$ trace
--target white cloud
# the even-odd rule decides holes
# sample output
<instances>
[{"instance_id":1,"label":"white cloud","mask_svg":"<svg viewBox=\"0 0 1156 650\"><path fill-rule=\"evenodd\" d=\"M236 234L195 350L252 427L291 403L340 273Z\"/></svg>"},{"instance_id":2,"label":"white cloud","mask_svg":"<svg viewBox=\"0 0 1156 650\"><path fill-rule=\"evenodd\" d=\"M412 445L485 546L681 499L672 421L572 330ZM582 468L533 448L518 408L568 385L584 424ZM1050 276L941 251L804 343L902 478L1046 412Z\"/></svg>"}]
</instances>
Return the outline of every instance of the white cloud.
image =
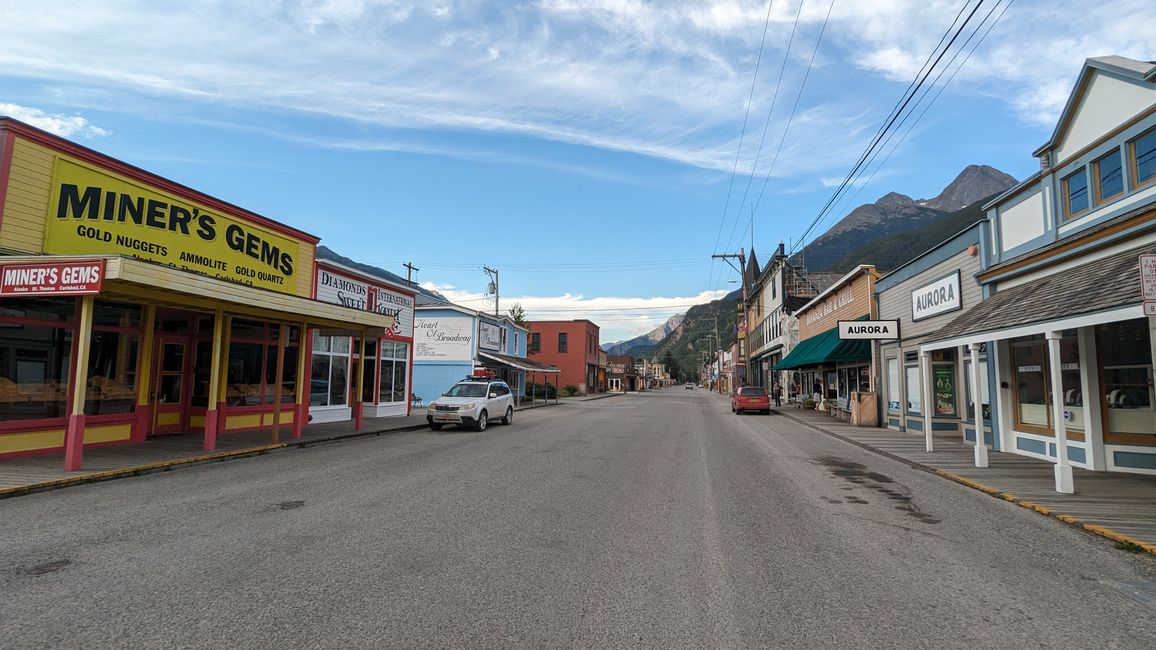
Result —
<instances>
[{"instance_id":1,"label":"white cloud","mask_svg":"<svg viewBox=\"0 0 1156 650\"><path fill-rule=\"evenodd\" d=\"M638 0L541 0L529 3L423 2L416 0L289 0L273 3L151 3L143 0L108 3L98 12L79 12L62 0L10 0L4 4L8 29L0 43L0 74L113 93L148 99L141 111L154 111L157 97L179 101L173 112L192 113L208 105L336 118L365 126L402 131L454 131L507 133L647 156L705 169L731 171L768 4L761 0L703 0L674 3ZM814 74L775 173L797 177L843 170L847 161L825 147L865 126L872 128L894 100L894 83L881 88L874 81L906 82L922 64L958 11L958 0L874 0L870 2L836 2L818 60L824 75ZM1095 12L1055 11L1051 3L1020 1L1014 5L953 83L952 90L1000 98L1030 124L1053 123L1084 57L1112 53L1148 59L1156 52L1156 31L1135 28L1156 21L1156 5L1138 0L1104 0ZM754 134L767 112L778 68L800 0L774 3L751 116ZM770 133L778 134L829 3L811 0L802 5L800 25ZM76 117L46 116L54 129L95 138L101 130ZM745 143L738 170L750 170L755 148ZM125 24L134 25L132 40L107 38ZM181 35L196 48L174 47L174 35ZM806 122L807 114L826 114L827 123ZM862 93L849 102L841 83Z\"/></svg>"},{"instance_id":2,"label":"white cloud","mask_svg":"<svg viewBox=\"0 0 1156 650\"><path fill-rule=\"evenodd\" d=\"M0 103L0 115L6 115L13 118L62 137L68 137L77 136L87 138L102 137L108 135L107 131L90 123L86 118L78 115L70 115L50 114L38 109L7 103Z\"/></svg>"},{"instance_id":3,"label":"white cloud","mask_svg":"<svg viewBox=\"0 0 1156 650\"><path fill-rule=\"evenodd\" d=\"M551 296L502 296L501 303L503 311L516 302L523 307L529 320L555 320L588 319L600 326L602 342L627 339L647 333L662 324L672 315L686 312L691 306L716 300L726 295L728 290L702 291L692 296L658 297L617 297L613 296L593 297L571 294ZM420 286L439 292L452 302L471 309L492 313L494 304L491 298L480 292L459 290L450 285L426 282Z\"/></svg>"}]
</instances>

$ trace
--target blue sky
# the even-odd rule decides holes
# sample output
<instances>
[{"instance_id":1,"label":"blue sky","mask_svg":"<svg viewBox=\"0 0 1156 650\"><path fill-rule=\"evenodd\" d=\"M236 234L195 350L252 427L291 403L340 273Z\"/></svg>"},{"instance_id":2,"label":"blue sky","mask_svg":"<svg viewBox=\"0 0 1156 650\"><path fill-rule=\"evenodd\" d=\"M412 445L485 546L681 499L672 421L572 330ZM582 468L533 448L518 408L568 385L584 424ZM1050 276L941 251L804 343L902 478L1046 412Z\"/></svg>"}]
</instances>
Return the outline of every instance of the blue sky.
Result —
<instances>
[{"instance_id":1,"label":"blue sky","mask_svg":"<svg viewBox=\"0 0 1156 650\"><path fill-rule=\"evenodd\" d=\"M473 308L492 310L482 265L501 270L501 310L518 301L537 319L589 318L602 326L603 342L638 336L686 307L734 289L735 274L709 256L749 246L752 207L755 247L763 261L780 240L796 241L845 175L965 3L911 0L779 0L768 3L731 1L546 0L517 2L350 0L200 2L5 0L5 35L0 40L0 112L319 236L341 254L402 273L407 259L422 269L416 279ZM1156 4L1146 1L1064 2L985 0L975 17L1003 15L965 64L963 54L946 70L952 81L880 167L830 217L818 233L857 206L894 190L917 198L934 196L968 164L989 164L1021 179L1037 168L1030 152L1047 139L1085 57L1116 54L1149 61L1156 56Z\"/></svg>"}]
</instances>

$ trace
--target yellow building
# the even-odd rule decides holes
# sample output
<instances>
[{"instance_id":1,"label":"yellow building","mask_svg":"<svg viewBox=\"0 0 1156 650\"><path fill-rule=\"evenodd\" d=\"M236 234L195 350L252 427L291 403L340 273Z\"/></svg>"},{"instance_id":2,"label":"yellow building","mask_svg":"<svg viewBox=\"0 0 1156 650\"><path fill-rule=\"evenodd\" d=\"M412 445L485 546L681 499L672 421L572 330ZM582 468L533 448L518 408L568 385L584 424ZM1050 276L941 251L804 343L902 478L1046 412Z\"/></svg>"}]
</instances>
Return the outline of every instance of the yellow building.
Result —
<instances>
[{"instance_id":1,"label":"yellow building","mask_svg":"<svg viewBox=\"0 0 1156 650\"><path fill-rule=\"evenodd\" d=\"M299 436L309 404L309 344L315 331L324 336L355 336L362 344L392 327L392 315L315 301L315 237L6 117L0 118L0 458L64 450L66 469L80 469L84 446L145 441L152 435L181 432L203 432L205 450L214 449L218 433L286 427Z\"/></svg>"}]
</instances>

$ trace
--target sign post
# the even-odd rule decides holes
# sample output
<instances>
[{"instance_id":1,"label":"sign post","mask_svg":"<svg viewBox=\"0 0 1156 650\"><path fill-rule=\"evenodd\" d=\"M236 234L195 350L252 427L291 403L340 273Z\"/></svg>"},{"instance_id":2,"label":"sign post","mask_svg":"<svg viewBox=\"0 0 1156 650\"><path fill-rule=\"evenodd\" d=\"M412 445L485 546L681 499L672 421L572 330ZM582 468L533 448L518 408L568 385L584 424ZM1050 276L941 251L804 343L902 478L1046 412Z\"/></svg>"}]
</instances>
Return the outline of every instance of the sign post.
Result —
<instances>
[{"instance_id":1,"label":"sign post","mask_svg":"<svg viewBox=\"0 0 1156 650\"><path fill-rule=\"evenodd\" d=\"M1156 316L1156 254L1146 254L1139 257L1139 264L1140 272L1144 314L1148 316Z\"/></svg>"}]
</instances>

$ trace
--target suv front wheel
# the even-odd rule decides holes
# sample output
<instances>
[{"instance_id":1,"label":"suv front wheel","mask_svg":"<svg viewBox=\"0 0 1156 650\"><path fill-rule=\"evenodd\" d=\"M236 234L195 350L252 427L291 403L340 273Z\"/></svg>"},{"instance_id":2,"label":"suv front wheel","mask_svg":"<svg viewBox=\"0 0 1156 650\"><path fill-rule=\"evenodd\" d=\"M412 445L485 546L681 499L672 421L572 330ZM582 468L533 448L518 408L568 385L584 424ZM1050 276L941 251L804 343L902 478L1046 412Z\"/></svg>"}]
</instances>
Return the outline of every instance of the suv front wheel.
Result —
<instances>
[{"instance_id":1,"label":"suv front wheel","mask_svg":"<svg viewBox=\"0 0 1156 650\"><path fill-rule=\"evenodd\" d=\"M488 424L488 416L487 411L483 409L479 414L477 421L475 425L475 429L480 432L485 430Z\"/></svg>"}]
</instances>

